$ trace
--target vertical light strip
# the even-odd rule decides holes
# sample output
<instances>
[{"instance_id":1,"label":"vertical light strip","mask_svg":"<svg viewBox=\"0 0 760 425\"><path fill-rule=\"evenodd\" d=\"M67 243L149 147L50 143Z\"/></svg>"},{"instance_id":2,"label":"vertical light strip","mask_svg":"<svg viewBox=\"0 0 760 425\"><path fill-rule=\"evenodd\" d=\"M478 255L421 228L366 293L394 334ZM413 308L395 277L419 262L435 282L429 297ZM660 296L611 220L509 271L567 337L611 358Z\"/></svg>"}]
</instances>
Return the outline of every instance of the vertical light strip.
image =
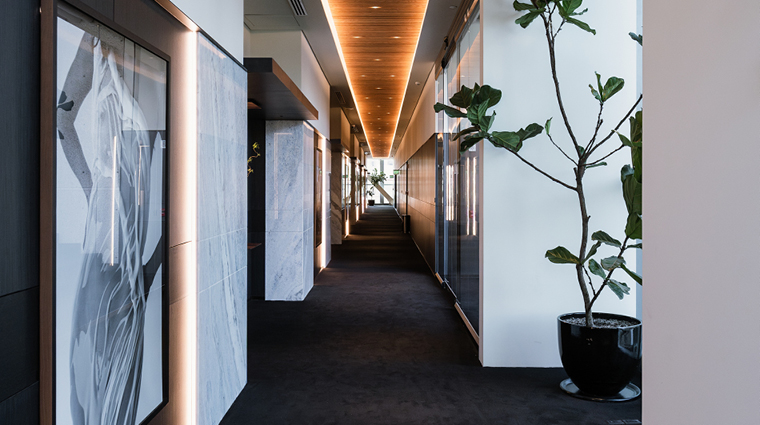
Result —
<instances>
[{"instance_id":1,"label":"vertical light strip","mask_svg":"<svg viewBox=\"0 0 760 425\"><path fill-rule=\"evenodd\" d=\"M114 138L112 152L112 200L111 223L111 235L110 248L111 252L110 259L110 265L113 266L115 257L114 253L115 245L115 235L116 227L115 229L116 187L116 168L117 162L116 158L117 154L117 137L115 134Z\"/></svg>"},{"instance_id":2,"label":"vertical light strip","mask_svg":"<svg viewBox=\"0 0 760 425\"><path fill-rule=\"evenodd\" d=\"M327 159L328 155L324 154L322 156L322 199L318 200L323 203L321 221L322 219L321 262L320 267L325 268L327 264L327 260L326 256L327 252L327 235L331 230L329 226L330 222L328 218L331 210L331 203L329 188L330 183L325 172L327 165ZM325 137L320 137L320 145L323 153L329 152L327 149L327 143Z\"/></svg>"},{"instance_id":3,"label":"vertical light strip","mask_svg":"<svg viewBox=\"0 0 760 425\"><path fill-rule=\"evenodd\" d=\"M473 235L477 237L478 221L478 213L477 215L478 208L477 199L478 187L477 173L478 175L477 162L477 155L473 159L473 170L472 174L473 188Z\"/></svg>"},{"instance_id":4,"label":"vertical light strip","mask_svg":"<svg viewBox=\"0 0 760 425\"><path fill-rule=\"evenodd\" d=\"M172 213L177 220L181 220L187 234L186 242L189 252L180 266L186 276L184 282L177 282L185 287L179 291L187 296L175 304L184 304L183 308L177 308L180 339L175 352L179 366L177 379L176 423L192 425L197 424L198 335L198 210L199 206L198 143L198 32L190 31L185 34L185 48L184 63L178 65L182 71L181 105L184 124L179 127L179 134L174 139L179 146L181 142L184 148L178 151L185 153L177 166L183 178L178 186L185 198L178 211Z\"/></svg>"}]
</instances>

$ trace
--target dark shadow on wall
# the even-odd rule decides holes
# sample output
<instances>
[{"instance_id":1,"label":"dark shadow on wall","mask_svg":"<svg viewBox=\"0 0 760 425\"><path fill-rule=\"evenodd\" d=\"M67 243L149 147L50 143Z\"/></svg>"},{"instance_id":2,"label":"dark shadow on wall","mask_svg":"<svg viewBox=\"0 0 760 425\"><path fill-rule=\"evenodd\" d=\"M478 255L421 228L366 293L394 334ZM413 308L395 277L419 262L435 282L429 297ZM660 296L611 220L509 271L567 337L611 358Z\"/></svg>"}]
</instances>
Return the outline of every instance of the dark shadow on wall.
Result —
<instances>
[{"instance_id":1,"label":"dark shadow on wall","mask_svg":"<svg viewBox=\"0 0 760 425\"><path fill-rule=\"evenodd\" d=\"M0 80L0 133L2 140L3 153L0 157L0 424L39 424L39 266L40 124L39 119L40 77L40 18L38 1L8 1L3 3L0 15Z\"/></svg>"}]
</instances>

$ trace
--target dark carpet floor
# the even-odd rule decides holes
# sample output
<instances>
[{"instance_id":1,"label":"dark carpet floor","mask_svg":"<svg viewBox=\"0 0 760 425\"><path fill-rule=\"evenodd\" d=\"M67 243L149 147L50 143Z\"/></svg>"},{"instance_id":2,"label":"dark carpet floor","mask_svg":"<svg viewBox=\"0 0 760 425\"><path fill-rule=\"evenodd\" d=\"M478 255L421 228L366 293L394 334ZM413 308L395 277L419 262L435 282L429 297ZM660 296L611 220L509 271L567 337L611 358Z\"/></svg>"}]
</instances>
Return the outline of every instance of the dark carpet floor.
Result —
<instances>
[{"instance_id":1,"label":"dark carpet floor","mask_svg":"<svg viewBox=\"0 0 760 425\"><path fill-rule=\"evenodd\" d=\"M447 296L431 273L409 236L401 233L401 221L391 207L376 206L369 209L352 229L352 235L341 245L333 246L332 263L317 276L315 286L304 302L267 302L255 300L249 303L249 373L248 384L223 420L222 425L337 424L361 425L384 424L501 424L518 425L635 423L641 416L641 400L616 404L595 403L569 397L560 390L558 384L566 376L561 369L530 369L484 368L479 365L477 349Z\"/></svg>"}]
</instances>

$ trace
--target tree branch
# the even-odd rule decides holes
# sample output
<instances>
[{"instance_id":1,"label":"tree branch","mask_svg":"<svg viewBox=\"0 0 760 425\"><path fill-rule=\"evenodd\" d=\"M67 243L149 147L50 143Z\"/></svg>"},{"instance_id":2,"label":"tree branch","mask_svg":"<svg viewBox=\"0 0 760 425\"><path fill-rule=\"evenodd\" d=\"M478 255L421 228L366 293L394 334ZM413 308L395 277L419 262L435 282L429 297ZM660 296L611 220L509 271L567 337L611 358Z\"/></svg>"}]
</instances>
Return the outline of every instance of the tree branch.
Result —
<instances>
[{"instance_id":1,"label":"tree branch","mask_svg":"<svg viewBox=\"0 0 760 425\"><path fill-rule=\"evenodd\" d=\"M622 125L634 112L637 107L641 102L643 98L643 94L642 93L632 107L614 129L611 130L609 135L607 136L596 145L592 147L588 154L589 156L597 149L614 135L617 131Z\"/></svg>"},{"instance_id":2,"label":"tree branch","mask_svg":"<svg viewBox=\"0 0 760 425\"><path fill-rule=\"evenodd\" d=\"M593 136L590 141L587 145L585 149L585 151L589 151L591 148L598 135L599 130L601 127L603 122L602 115L604 104L603 102L600 102L600 106L595 129Z\"/></svg>"},{"instance_id":3,"label":"tree branch","mask_svg":"<svg viewBox=\"0 0 760 425\"><path fill-rule=\"evenodd\" d=\"M623 148L626 145L621 144L620 146L608 154L598 160L595 161L587 165L595 165L602 162L603 161Z\"/></svg>"},{"instance_id":4,"label":"tree branch","mask_svg":"<svg viewBox=\"0 0 760 425\"><path fill-rule=\"evenodd\" d=\"M602 291L607 285L613 273L618 267L615 267L608 271L607 275L599 289L595 294L590 303L589 308L590 309L601 293ZM626 245L629 239L627 235L625 239L622 244L620 251L617 257L621 259L623 254L626 249Z\"/></svg>"},{"instance_id":5,"label":"tree branch","mask_svg":"<svg viewBox=\"0 0 760 425\"><path fill-rule=\"evenodd\" d=\"M553 181L570 190L577 191L577 188L570 185L552 176L540 169L530 162L528 161L516 152L509 150L511 152L526 164L541 174Z\"/></svg>"},{"instance_id":6,"label":"tree branch","mask_svg":"<svg viewBox=\"0 0 760 425\"><path fill-rule=\"evenodd\" d=\"M547 133L547 135L553 145L568 159L574 164L577 166L578 164L577 162L568 155L567 155L565 151L555 143L551 135Z\"/></svg>"},{"instance_id":7,"label":"tree branch","mask_svg":"<svg viewBox=\"0 0 760 425\"><path fill-rule=\"evenodd\" d=\"M546 37L549 45L550 64L551 66L552 76L559 108L566 128L571 139L577 151L579 146L577 139L573 132L566 113L562 99L556 68L556 62L554 44L554 38L552 37L550 25L545 16L542 15L542 20L544 21Z\"/></svg>"}]
</instances>

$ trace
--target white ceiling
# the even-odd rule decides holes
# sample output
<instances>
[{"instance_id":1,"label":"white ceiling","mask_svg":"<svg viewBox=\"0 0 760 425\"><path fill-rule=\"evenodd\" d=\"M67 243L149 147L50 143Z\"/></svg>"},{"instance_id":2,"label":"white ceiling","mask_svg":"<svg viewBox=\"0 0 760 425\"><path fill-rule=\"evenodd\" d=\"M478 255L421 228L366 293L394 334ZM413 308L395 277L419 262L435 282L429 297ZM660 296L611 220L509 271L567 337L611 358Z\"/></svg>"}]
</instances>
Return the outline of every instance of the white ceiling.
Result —
<instances>
[{"instance_id":1,"label":"white ceiling","mask_svg":"<svg viewBox=\"0 0 760 425\"><path fill-rule=\"evenodd\" d=\"M244 0L245 24L252 30L302 30L312 49L331 87L331 106L342 107L351 124L361 128L361 123L357 114L345 74L320 0L301 0L307 12L307 16L295 16L287 0ZM427 78L443 45L443 41L457 13L461 0L429 0L428 6L416 54L401 113L392 153L396 150L406 129ZM335 94L339 90L346 99L347 105L340 105ZM366 141L365 135L359 134L359 140Z\"/></svg>"}]
</instances>

